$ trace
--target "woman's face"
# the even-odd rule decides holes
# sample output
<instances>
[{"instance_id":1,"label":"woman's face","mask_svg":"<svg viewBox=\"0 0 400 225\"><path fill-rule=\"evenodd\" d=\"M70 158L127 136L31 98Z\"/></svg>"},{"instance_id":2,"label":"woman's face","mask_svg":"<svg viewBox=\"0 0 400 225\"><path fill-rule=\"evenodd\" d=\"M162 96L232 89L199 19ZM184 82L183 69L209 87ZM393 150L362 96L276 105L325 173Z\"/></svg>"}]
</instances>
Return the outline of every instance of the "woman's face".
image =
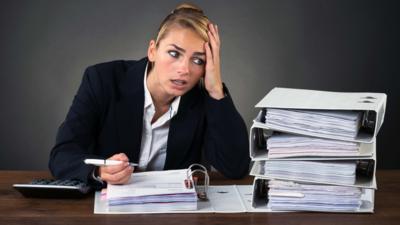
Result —
<instances>
[{"instance_id":1,"label":"woman's face","mask_svg":"<svg viewBox=\"0 0 400 225\"><path fill-rule=\"evenodd\" d=\"M155 76L154 78L158 87L157 90L171 97L180 96L186 93L196 85L205 72L205 67L206 59L204 47L205 42L200 36L190 29L186 28L174 27L167 34L159 43L157 48L153 40L149 44L148 56L149 60L154 63L154 67L151 73Z\"/></svg>"}]
</instances>

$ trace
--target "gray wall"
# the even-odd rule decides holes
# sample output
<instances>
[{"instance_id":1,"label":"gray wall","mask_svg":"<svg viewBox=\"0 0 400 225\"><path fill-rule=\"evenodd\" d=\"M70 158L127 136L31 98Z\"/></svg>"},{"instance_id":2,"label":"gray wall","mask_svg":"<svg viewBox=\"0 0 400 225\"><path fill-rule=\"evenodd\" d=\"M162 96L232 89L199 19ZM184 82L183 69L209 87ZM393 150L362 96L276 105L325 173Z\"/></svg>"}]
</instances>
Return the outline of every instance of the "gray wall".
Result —
<instances>
[{"instance_id":1,"label":"gray wall","mask_svg":"<svg viewBox=\"0 0 400 225\"><path fill-rule=\"evenodd\" d=\"M195 1L220 28L222 39L222 67L223 79L228 85L237 107L249 127L257 111L253 106L270 90L276 86L337 91L359 91L382 92L389 94L385 122L378 136L378 168L400 168L397 158L400 154L396 143L399 123L400 109L398 102L400 92L397 77L399 70L395 63L399 58L399 5L397 1L307 0L277 1ZM145 56L148 43L155 33L161 20L177 5L178 1L21 1L1 1L0 14L0 104L0 169L47 169L48 156L55 139L56 130L65 117L82 77L83 70L89 65L116 59L138 59Z\"/></svg>"}]
</instances>

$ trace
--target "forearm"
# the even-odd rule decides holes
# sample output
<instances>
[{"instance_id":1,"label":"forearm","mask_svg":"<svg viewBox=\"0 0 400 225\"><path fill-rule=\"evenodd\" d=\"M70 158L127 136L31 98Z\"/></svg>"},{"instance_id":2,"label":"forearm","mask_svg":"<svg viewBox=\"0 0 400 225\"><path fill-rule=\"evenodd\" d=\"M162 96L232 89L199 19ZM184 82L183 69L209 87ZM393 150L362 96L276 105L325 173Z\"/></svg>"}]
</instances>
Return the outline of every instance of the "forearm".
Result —
<instances>
[{"instance_id":1,"label":"forearm","mask_svg":"<svg viewBox=\"0 0 400 225\"><path fill-rule=\"evenodd\" d=\"M93 69L86 69L82 82L67 115L65 120L58 129L55 146L53 148L50 155L49 164L49 168L53 175L54 176L59 179L68 179L75 178L84 181L88 181L88 177L95 167L91 166L85 165L83 161L86 158L96 158L90 149L94 142L96 134L96 127L98 126L99 114L98 102L95 101L99 96L97 89L93 87L92 83L97 83L96 74L89 75L89 71L95 72Z\"/></svg>"},{"instance_id":2,"label":"forearm","mask_svg":"<svg viewBox=\"0 0 400 225\"><path fill-rule=\"evenodd\" d=\"M49 162L49 168L53 176L59 179L79 179L83 181L88 182L91 177L91 174L94 168L94 166L84 164L84 159L89 158L98 158L100 157L90 153L87 149L83 148L76 143L72 142L66 143L59 143L55 145L51 152Z\"/></svg>"},{"instance_id":3,"label":"forearm","mask_svg":"<svg viewBox=\"0 0 400 225\"><path fill-rule=\"evenodd\" d=\"M206 97L206 114L207 128L204 143L206 156L213 166L227 177L232 178L240 178L248 174L249 164L250 160L248 150L249 149L247 128L242 118L236 109L229 94L220 100L216 100L210 97Z\"/></svg>"}]
</instances>

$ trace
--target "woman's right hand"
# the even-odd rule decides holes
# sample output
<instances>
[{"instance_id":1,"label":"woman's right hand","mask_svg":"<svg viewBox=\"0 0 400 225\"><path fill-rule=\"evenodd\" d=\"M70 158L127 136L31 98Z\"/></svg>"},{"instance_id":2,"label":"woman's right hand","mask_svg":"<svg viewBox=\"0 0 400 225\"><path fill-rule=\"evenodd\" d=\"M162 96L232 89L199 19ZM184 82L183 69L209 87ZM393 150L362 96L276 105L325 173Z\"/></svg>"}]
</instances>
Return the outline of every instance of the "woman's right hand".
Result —
<instances>
[{"instance_id":1,"label":"woman's right hand","mask_svg":"<svg viewBox=\"0 0 400 225\"><path fill-rule=\"evenodd\" d=\"M133 167L129 165L129 160L127 156L123 153L118 153L107 159L116 160L122 161L125 162L118 165L112 166L103 166L99 167L99 175L103 181L105 181L110 184L126 184L129 180L134 169Z\"/></svg>"}]
</instances>

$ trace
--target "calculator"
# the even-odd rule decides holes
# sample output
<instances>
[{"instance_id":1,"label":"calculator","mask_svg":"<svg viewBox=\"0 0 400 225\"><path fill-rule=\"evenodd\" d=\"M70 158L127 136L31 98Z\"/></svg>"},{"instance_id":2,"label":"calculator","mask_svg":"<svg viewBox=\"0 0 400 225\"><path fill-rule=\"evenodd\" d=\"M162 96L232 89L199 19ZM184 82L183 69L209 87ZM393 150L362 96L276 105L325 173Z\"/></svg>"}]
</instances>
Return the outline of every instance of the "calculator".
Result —
<instances>
[{"instance_id":1,"label":"calculator","mask_svg":"<svg viewBox=\"0 0 400 225\"><path fill-rule=\"evenodd\" d=\"M34 179L31 183L23 184L14 184L13 187L19 191L22 195L26 197L43 198L80 198L84 197L91 192L92 188L87 184L79 180L73 179L55 180L57 179Z\"/></svg>"}]
</instances>

